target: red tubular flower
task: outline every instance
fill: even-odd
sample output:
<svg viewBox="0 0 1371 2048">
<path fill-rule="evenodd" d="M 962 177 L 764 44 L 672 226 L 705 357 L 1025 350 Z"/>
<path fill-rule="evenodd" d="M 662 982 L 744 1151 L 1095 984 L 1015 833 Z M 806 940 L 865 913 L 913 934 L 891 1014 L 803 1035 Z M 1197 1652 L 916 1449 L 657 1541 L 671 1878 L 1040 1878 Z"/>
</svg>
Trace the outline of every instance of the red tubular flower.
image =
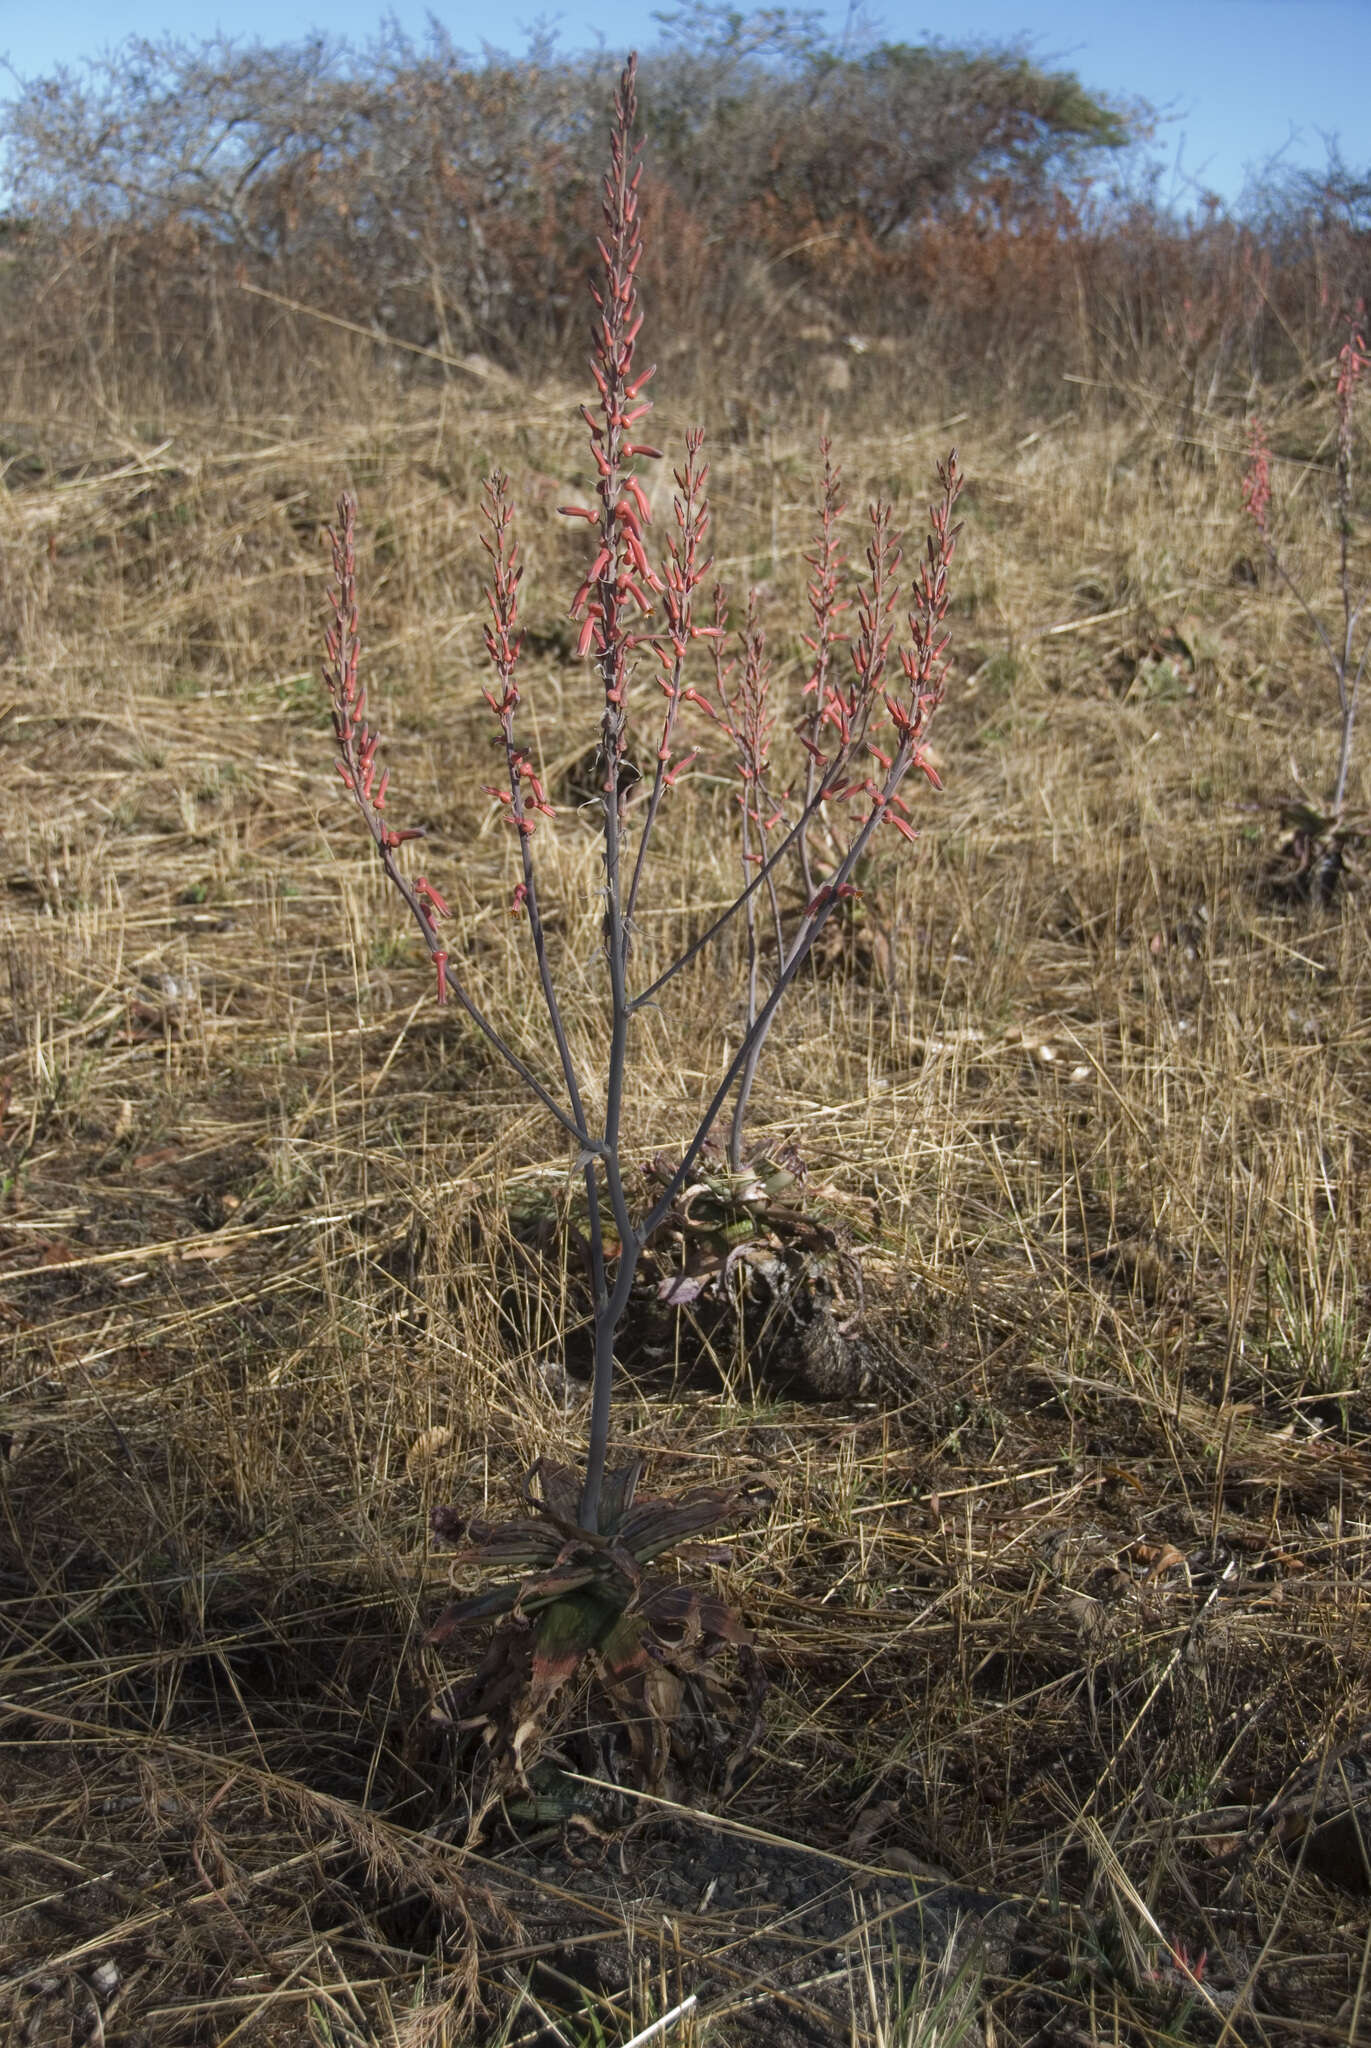
<svg viewBox="0 0 1371 2048">
<path fill-rule="evenodd" d="M 341 781 L 355 802 L 391 879 L 400 889 L 432 949 L 434 931 L 428 901 L 403 878 L 391 857 L 403 843 L 423 836 L 422 829 L 390 827 L 382 816 L 391 777 L 379 758 L 380 732 L 366 721 L 366 689 L 359 676 L 361 648 L 356 583 L 356 501 L 346 493 L 337 502 L 337 525 L 329 530 L 334 584 L 328 594 L 330 617 L 324 638 L 323 680 L 328 693 L 337 748 L 336 765 Z"/>
<path fill-rule="evenodd" d="M 814 623 L 814 633 L 801 636 L 814 658 L 803 692 L 813 700 L 799 726 L 801 737 L 813 742 L 828 703 L 830 666 L 834 651 L 846 638 L 837 629 L 839 619 L 850 608 L 840 595 L 840 583 L 846 560 L 839 539 L 839 523 L 845 508 L 840 498 L 841 472 L 831 459 L 831 444 L 825 436 L 818 445 L 825 465 L 819 531 L 814 551 L 803 558 L 814 573 L 805 588 Z"/>
<path fill-rule="evenodd" d="M 944 626 L 949 600 L 948 573 L 962 526 L 952 524 L 952 515 L 963 484 L 955 448 L 937 470 L 944 490 L 940 502 L 929 509 L 930 529 L 925 554 L 911 592 L 912 604 L 908 617 L 911 645 L 899 654 L 907 688 L 885 694 L 885 702 L 906 767 L 918 766 L 935 787 L 941 785 L 921 749 L 932 720 L 945 695 L 949 633 Z M 907 839 L 916 836 L 906 820 L 887 807 L 884 816 Z"/>
<path fill-rule="evenodd" d="M 451 917 L 452 913 L 442 894 L 422 875 L 415 883 L 415 893 L 430 909 L 436 918 L 446 919 Z"/>
<path fill-rule="evenodd" d="M 1362 327 L 1365 315 L 1364 306 L 1359 302 L 1350 322 L 1348 337 L 1337 355 L 1338 371 L 1336 386 L 1337 458 L 1340 492 L 1345 497 L 1350 492 L 1352 458 L 1352 419 L 1358 386 L 1370 360 Z"/>
<path fill-rule="evenodd" d="M 1347 340 L 1339 352 L 1336 394 L 1340 410 L 1351 405 L 1359 382 L 1368 365 L 1367 345 L 1364 336 L 1357 325 L 1353 324 Z"/>
<path fill-rule="evenodd" d="M 715 689 L 715 721 L 733 742 L 736 769 L 742 788 L 739 799 L 744 808 L 745 826 L 756 827 L 763 849 L 768 835 L 782 821 L 783 811 L 766 793 L 775 720 L 770 703 L 770 661 L 759 613 L 758 594 L 750 591 L 746 623 L 740 635 L 741 661 L 725 661 L 722 652 L 722 632 L 716 640 Z M 722 627 L 724 599 L 721 587 L 715 586 L 716 620 Z M 743 858 L 750 862 L 762 857 L 753 851 L 745 828 Z"/>
</svg>

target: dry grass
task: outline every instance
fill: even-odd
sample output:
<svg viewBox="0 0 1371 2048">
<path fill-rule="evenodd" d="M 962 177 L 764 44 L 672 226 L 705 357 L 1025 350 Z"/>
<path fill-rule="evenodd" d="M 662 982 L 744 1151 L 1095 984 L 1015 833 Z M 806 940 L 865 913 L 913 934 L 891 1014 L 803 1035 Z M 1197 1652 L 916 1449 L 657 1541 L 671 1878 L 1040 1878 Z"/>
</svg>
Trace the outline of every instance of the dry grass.
<svg viewBox="0 0 1371 2048">
<path fill-rule="evenodd" d="M 0 1647 L 0 2013 L 22 2042 L 625 2042 L 731 1942 L 704 1912 L 666 1938 L 620 1886 L 637 1944 L 631 1993 L 583 1991 L 506 1910 L 499 1845 L 466 1855 L 443 1836 L 452 1792 L 415 1730 L 441 1676 L 421 1641 L 441 1592 L 423 1532 L 435 1500 L 506 1505 L 528 1455 L 580 1441 L 585 1394 L 500 1329 L 500 1213 L 511 1183 L 565 1184 L 564 1150 L 462 1023 L 430 1009 L 428 977 L 330 779 L 323 693 L 313 679 L 330 504 L 345 483 L 362 498 L 367 653 L 407 817 L 424 817 L 475 983 L 545 1059 L 507 911 L 510 847 L 486 817 L 487 735 L 477 699 L 479 477 L 497 459 L 513 472 L 529 560 L 537 743 L 556 783 L 574 782 L 588 690 L 561 619 L 575 544 L 552 516 L 582 460 L 569 392 L 508 390 L 406 394 L 328 433 L 188 420 L 12 427 L 0 521 L 3 944 L 11 1003 L 3 1028 L 3 1619 Z M 734 1820 L 1020 1899 L 1027 1935 L 998 1977 L 881 1987 L 869 1940 L 851 1952 L 849 2028 L 810 2015 L 811 2039 L 1255 2044 L 1368 2040 L 1368 1878 L 1355 1827 L 1320 1827 L 1371 1767 L 1368 1633 L 1368 930 L 1360 895 L 1320 912 L 1273 900 L 1260 882 L 1292 751 L 1317 789 L 1334 754 L 1328 686 L 1293 606 L 1243 580 L 1236 435 L 1180 447 L 1161 418 L 960 421 L 968 526 L 957 567 L 957 669 L 938 741 L 949 779 L 914 860 L 890 862 L 871 898 L 898 941 L 893 989 L 854 948 L 803 989 L 764 1069 L 758 1114 L 800 1148 L 863 1251 L 882 1386 L 851 1411 L 784 1401 L 738 1366 L 720 1387 L 629 1392 L 620 1425 L 660 1477 L 766 1476 L 775 1513 L 724 1574 L 772 1669 L 770 1721 Z M 714 448 L 719 550 L 794 622 L 816 465 L 799 422 Z M 737 1016 L 729 957 L 687 981 L 641 1037 L 630 1126 L 645 1151 L 681 1138 Z M 644 970 L 695 912 L 727 895 L 724 792 L 704 774 L 682 795 L 640 941 Z M 916 528 L 948 423 L 912 415 L 902 430 L 843 435 L 852 502 L 881 486 Z M 594 960 L 595 848 L 572 805 L 540 842 L 568 957 Z M 666 2038 L 717 2045 L 763 2040 L 768 1986 L 733 1981 Z M 599 990 L 570 975 L 577 1047 L 594 1042 Z M 1287 450 L 1318 455 L 1314 415 L 1287 419 Z M 1166 1942 L 1210 1957 L 1199 1989 L 1166 1956 Z M 552 1902 L 579 1877 L 554 1857 L 541 1879 Z"/>
</svg>

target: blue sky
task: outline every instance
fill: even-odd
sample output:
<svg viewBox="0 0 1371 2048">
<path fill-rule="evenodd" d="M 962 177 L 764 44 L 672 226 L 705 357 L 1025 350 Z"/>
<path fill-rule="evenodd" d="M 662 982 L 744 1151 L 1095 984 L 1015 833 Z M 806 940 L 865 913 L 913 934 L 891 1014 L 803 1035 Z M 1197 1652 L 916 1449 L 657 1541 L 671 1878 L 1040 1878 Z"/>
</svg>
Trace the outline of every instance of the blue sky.
<svg viewBox="0 0 1371 2048">
<path fill-rule="evenodd" d="M 1247 171 L 1279 154 L 1286 165 L 1319 166 L 1326 160 L 1322 136 L 1337 136 L 1350 167 L 1371 168 L 1371 0 L 1138 0 L 1126 7 L 1109 0 L 963 0 L 939 14 L 924 0 L 873 0 L 866 17 L 885 38 L 917 41 L 933 35 L 951 43 L 1027 39 L 1034 56 L 1076 71 L 1089 89 L 1152 101 L 1166 117 L 1155 147 L 1172 174 L 1179 165 L 1178 198 L 1197 185 L 1237 199 Z M 612 48 L 649 45 L 659 33 L 648 8 L 610 0 L 593 9 L 581 1 L 507 0 L 500 8 L 461 0 L 393 0 L 389 7 L 355 0 L 212 0 L 192 8 L 177 0 L 0 0 L 0 53 L 21 77 L 38 76 L 91 55 L 131 34 L 201 36 L 218 28 L 232 36 L 283 42 L 319 26 L 361 41 L 374 32 L 384 11 L 419 36 L 431 11 L 460 45 L 476 51 L 486 42 L 517 50 L 538 21 L 555 28 L 564 47 L 576 49 L 602 39 Z M 821 10 L 841 24 L 843 7 Z"/>
</svg>

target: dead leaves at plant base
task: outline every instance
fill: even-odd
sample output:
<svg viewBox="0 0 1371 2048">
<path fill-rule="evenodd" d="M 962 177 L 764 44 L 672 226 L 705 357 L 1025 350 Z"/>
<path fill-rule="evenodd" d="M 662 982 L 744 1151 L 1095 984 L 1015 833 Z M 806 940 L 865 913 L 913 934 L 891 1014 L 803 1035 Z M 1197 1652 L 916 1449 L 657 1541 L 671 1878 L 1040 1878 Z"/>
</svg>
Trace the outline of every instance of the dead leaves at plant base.
<svg viewBox="0 0 1371 2048">
<path fill-rule="evenodd" d="M 650 1791 L 679 1790 L 699 1779 L 721 1774 L 726 1785 L 758 1738 L 765 1683 L 761 1662 L 742 1623 L 718 1597 L 699 1589 L 666 1583 L 653 1588 L 633 1615 L 615 1615 L 590 1597 L 573 1595 L 550 1606 L 536 1623 L 509 1620 L 497 1628 L 477 1669 L 434 1709 L 434 1719 L 464 1738 L 460 1753 L 485 1766 L 484 1808 L 517 1789 L 534 1801 L 527 1816 L 544 1819 L 530 1775 L 541 1759 L 611 1774 Z M 559 1718 L 552 1706 L 578 1671 L 587 1682 Z M 732 1650 L 735 1672 L 722 1668 L 720 1652 Z"/>
<path fill-rule="evenodd" d="M 580 1478 L 567 1467 L 540 1460 L 524 1481 L 530 1516 L 500 1525 L 465 1520 L 452 1509 L 437 1509 L 433 1525 L 440 1540 L 459 1543 L 458 1565 L 523 1566 L 526 1572 L 449 1606 L 431 1632 L 429 1641 L 444 1648 L 463 1642 L 473 1622 L 504 1618 L 473 1673 L 448 1691 L 432 1717 L 458 1737 L 458 1750 L 484 1780 L 473 1803 L 473 1829 L 494 1803 L 516 1788 L 530 1794 L 529 1771 L 554 1741 L 564 1762 L 570 1745 L 582 1768 L 597 1776 L 605 1767 L 652 1791 L 721 1772 L 727 1783 L 758 1736 L 765 1683 L 760 1661 L 741 1619 L 713 1591 L 647 1572 L 644 1567 L 706 1529 L 750 1519 L 766 1502 L 756 1487 L 700 1487 L 674 1497 L 636 1498 L 640 1460 L 606 1474 L 597 1531 L 577 1526 Z M 574 1701 L 566 1689 L 579 1677 Z"/>
<path fill-rule="evenodd" d="M 1371 821 L 1319 810 L 1302 799 L 1284 805 L 1281 816 L 1283 833 L 1266 874 L 1266 884 L 1274 899 L 1328 906 L 1346 889 L 1361 882 L 1362 872 L 1358 857 L 1371 837 Z"/>
<path fill-rule="evenodd" d="M 651 1256 L 660 1274 L 656 1298 L 666 1309 L 679 1311 L 698 1343 L 723 1370 L 729 1360 L 746 1360 L 748 1373 L 801 1399 L 850 1400 L 868 1393 L 874 1377 L 874 1358 L 863 1333 L 864 1285 L 860 1260 L 837 1224 L 806 1207 L 796 1188 L 805 1178 L 803 1163 L 791 1148 L 753 1158 L 738 1172 L 730 1171 L 712 1140 L 694 1179 L 675 1200 L 654 1241 Z M 650 1182 L 668 1185 L 677 1162 L 658 1154 L 647 1171 Z M 663 1333 L 666 1349 L 680 1350 L 680 1330 Z"/>
<path fill-rule="evenodd" d="M 658 1285 L 658 1299 L 674 1307 L 694 1302 L 707 1291 L 720 1296 L 740 1260 L 779 1253 L 792 1243 L 812 1252 L 832 1251 L 837 1245 L 833 1231 L 786 1199 L 805 1177 L 803 1164 L 792 1148 L 782 1148 L 775 1158 L 761 1154 L 736 1172 L 729 1167 L 714 1137 L 705 1142 L 695 1177 L 680 1190 L 656 1235 L 658 1256 L 673 1241 L 679 1244 L 679 1268 L 668 1272 Z M 669 1188 L 680 1163 L 667 1154 L 657 1154 L 646 1171 L 650 1187 Z"/>
</svg>

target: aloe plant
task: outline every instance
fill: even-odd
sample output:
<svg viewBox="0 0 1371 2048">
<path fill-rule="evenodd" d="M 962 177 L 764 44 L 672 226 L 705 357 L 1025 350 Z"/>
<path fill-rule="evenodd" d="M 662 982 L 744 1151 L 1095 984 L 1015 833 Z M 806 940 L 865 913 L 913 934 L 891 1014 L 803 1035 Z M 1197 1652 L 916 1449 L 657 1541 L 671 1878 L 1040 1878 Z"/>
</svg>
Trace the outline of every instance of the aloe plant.
<svg viewBox="0 0 1371 2048">
<path fill-rule="evenodd" d="M 519 1572 L 447 1607 L 430 1633 L 430 1643 L 447 1647 L 463 1640 L 473 1624 L 499 1617 L 508 1620 L 474 1678 L 456 1695 L 447 1719 L 497 1738 L 522 1776 L 555 1695 L 590 1661 L 650 1782 L 660 1780 L 687 1684 L 714 1690 L 713 1661 L 723 1647 L 750 1654 L 752 1640 L 738 1616 L 714 1593 L 647 1570 L 682 1544 L 710 1529 L 747 1519 L 765 1503 L 765 1492 L 748 1486 L 694 1488 L 674 1497 L 637 1497 L 642 1461 L 637 1458 L 604 1474 L 597 1529 L 587 1531 L 580 1519 L 580 1476 L 565 1465 L 540 1459 L 525 1476 L 522 1494 L 531 1514 L 502 1524 L 468 1519 L 452 1508 L 435 1509 L 432 1529 L 440 1542 L 457 1546 L 454 1567 Z M 753 1691 L 760 1694 L 760 1665 L 748 1656 Z"/>
<path fill-rule="evenodd" d="M 767 1035 L 830 920 L 849 907 L 878 832 L 914 839 L 906 795 L 919 774 L 939 785 L 925 742 L 947 682 L 949 571 L 959 530 L 952 517 L 962 482 L 954 449 L 942 465 L 923 559 L 905 590 L 907 642 L 896 646 L 902 552 L 889 505 L 872 506 L 865 580 L 844 600 L 838 473 L 824 444 L 824 497 L 810 589 L 812 667 L 796 738 L 805 758 L 802 788 L 777 787 L 769 747 L 775 717 L 758 595 L 750 596 L 738 665 L 723 653 L 729 600 L 716 586 L 711 623 L 701 623 L 697 601 L 710 570 L 708 476 L 701 431 L 687 433 L 668 542 L 652 560 L 649 499 L 636 465 L 661 459 L 642 435 L 653 368 L 639 368 L 642 144 L 636 138 L 636 59 L 629 59 L 615 96 L 592 322 L 594 402 L 582 408 L 594 473 L 588 503 L 560 508 L 587 531 L 586 571 L 571 602 L 579 658 L 591 661 L 601 689 L 595 773 L 605 900 L 595 959 L 575 966 L 578 988 L 602 971 L 606 990 L 599 1076 L 591 1086 L 566 1027 L 535 852 L 555 811 L 523 732 L 521 560 L 508 477 L 495 472 L 486 485 L 488 703 L 500 773 L 487 790 L 510 827 L 518 860 L 511 907 L 528 937 L 535 985 L 549 1026 L 550 1058 L 521 1054 L 483 1008 L 443 933 L 452 909 L 427 875 L 408 876 L 406 846 L 423 832 L 394 824 L 385 809 L 391 789 L 361 675 L 355 501 L 340 499 L 324 677 L 332 705 L 338 771 L 435 965 L 439 1002 L 452 998 L 564 1134 L 580 1189 L 594 1349 L 586 1463 L 578 1485 L 565 1466 L 535 1467 L 527 1525 L 442 1524 L 445 1537 L 465 1531 L 469 1562 L 524 1566 L 524 1573 L 450 1610 L 438 1632 L 448 1642 L 471 1622 L 505 1615 L 522 1630 L 516 1651 L 495 1647 L 507 1699 L 536 1712 L 589 1654 L 619 1690 L 679 1665 L 687 1637 L 697 1665 L 705 1644 L 741 1643 L 740 1626 L 719 1603 L 644 1579 L 643 1568 L 679 1539 L 738 1510 L 742 1495 L 705 1488 L 674 1502 L 634 1502 L 635 1468 L 608 1469 L 617 1342 L 644 1254 L 663 1229 L 676 1229 L 703 1258 L 781 1222 L 774 1165 L 746 1157 L 743 1126 Z M 750 952 L 743 1029 L 680 1151 L 639 1206 L 623 1122 L 636 1020 L 738 918 Z M 741 781 L 742 857 L 734 900 L 645 986 L 633 987 L 631 942 L 660 810 L 696 753 L 683 729 L 688 706 L 728 739 Z M 783 913 L 776 886 L 781 862 L 798 866 L 803 902 Z M 688 679 L 702 639 L 715 651 L 712 699 Z M 777 950 L 763 970 L 756 909 L 769 905 Z M 713 1131 L 732 1100 L 725 1173 L 715 1171 Z M 642 732 L 647 682 L 661 693 Z M 632 774 L 633 751 L 655 763 L 650 774 Z M 850 608 L 856 629 L 849 639 L 838 627 Z"/>
</svg>

